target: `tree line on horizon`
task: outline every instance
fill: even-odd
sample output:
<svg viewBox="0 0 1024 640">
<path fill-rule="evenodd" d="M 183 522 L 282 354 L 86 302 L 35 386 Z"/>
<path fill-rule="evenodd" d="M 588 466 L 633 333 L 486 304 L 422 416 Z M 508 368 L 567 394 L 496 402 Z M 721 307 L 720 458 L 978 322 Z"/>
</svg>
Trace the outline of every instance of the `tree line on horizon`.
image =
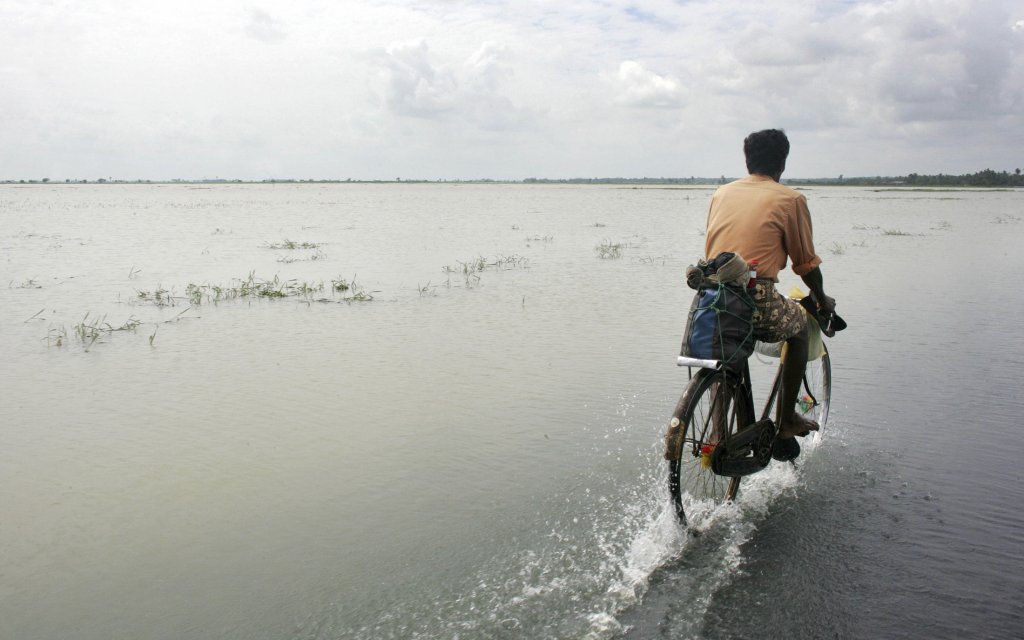
<svg viewBox="0 0 1024 640">
<path fill-rule="evenodd" d="M 114 178 L 84 179 L 65 179 L 61 183 L 72 184 L 138 184 L 161 183 L 355 183 L 493 183 L 516 184 L 612 184 L 635 185 L 711 185 L 723 184 L 737 178 L 722 175 L 718 178 L 699 177 L 679 178 L 652 177 L 634 178 L 613 177 L 607 178 L 528 178 L 520 180 L 471 179 L 461 180 L 441 179 L 437 180 L 397 178 L 393 180 L 327 179 L 270 179 L 256 180 L 222 179 L 119 180 Z M 784 178 L 783 182 L 790 185 L 822 186 L 827 185 L 858 186 L 923 187 L 1024 187 L 1024 176 L 1018 167 L 1012 172 L 987 169 L 971 174 L 947 174 L 925 175 L 914 173 L 904 176 L 846 177 L 840 175 L 835 178 Z M 38 180 L 0 180 L 0 184 L 61 184 L 44 177 Z"/>
</svg>

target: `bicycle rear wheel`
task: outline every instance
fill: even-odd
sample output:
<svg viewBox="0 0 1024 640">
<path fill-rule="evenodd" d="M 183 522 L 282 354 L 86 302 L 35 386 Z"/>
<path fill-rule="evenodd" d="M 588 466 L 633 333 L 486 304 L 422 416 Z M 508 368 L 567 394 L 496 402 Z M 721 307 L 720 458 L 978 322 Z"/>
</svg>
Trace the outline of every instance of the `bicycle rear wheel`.
<svg viewBox="0 0 1024 640">
<path fill-rule="evenodd" d="M 666 456 L 669 461 L 669 492 L 678 519 L 685 524 L 686 520 L 681 498 L 685 493 L 696 499 L 708 499 L 721 503 L 734 499 L 739 486 L 740 478 L 723 477 L 711 472 L 710 455 L 718 443 L 724 441 L 738 430 L 754 421 L 747 391 L 735 374 L 701 368 L 690 381 L 677 404 L 666 440 Z"/>
</svg>

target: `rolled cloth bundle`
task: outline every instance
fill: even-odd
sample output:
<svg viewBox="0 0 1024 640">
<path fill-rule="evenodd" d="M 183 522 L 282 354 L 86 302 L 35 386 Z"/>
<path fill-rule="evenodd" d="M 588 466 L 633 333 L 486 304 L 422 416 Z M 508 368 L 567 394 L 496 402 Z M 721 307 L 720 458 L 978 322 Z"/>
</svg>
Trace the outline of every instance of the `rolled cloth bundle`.
<svg viewBox="0 0 1024 640">
<path fill-rule="evenodd" d="M 749 276 L 749 265 L 740 255 L 724 251 L 709 262 L 705 259 L 699 260 L 696 266 L 690 265 L 685 272 L 688 286 L 695 290 L 708 287 L 716 287 L 723 284 L 742 288 L 746 286 Z"/>
</svg>

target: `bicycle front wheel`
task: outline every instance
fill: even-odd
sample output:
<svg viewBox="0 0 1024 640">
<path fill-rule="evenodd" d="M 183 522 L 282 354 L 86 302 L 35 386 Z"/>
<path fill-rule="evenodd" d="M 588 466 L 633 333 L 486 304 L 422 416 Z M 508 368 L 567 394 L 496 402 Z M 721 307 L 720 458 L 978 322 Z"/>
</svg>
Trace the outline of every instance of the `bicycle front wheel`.
<svg viewBox="0 0 1024 640">
<path fill-rule="evenodd" d="M 721 503 L 734 499 L 739 486 L 739 479 L 716 475 L 711 468 L 711 454 L 718 443 L 725 441 L 738 430 L 754 421 L 745 390 L 737 376 L 725 372 L 702 369 L 690 381 L 676 406 L 666 440 L 666 456 L 669 461 L 669 488 L 671 500 L 680 521 L 686 523 L 682 500 L 684 494 L 700 500 L 709 499 Z"/>
<path fill-rule="evenodd" d="M 818 423 L 820 429 L 824 429 L 828 418 L 831 396 L 831 371 L 830 358 L 826 348 L 824 355 L 819 358 L 808 362 L 800 392 L 798 396 L 796 410 L 802 416 Z"/>
</svg>

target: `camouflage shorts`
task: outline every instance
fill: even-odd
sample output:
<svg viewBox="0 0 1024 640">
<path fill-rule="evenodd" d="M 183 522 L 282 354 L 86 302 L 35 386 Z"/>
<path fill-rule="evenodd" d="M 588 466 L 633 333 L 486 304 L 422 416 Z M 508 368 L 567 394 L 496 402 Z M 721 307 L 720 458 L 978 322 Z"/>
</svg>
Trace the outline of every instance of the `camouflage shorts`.
<svg viewBox="0 0 1024 640">
<path fill-rule="evenodd" d="M 759 279 L 756 283 L 756 289 L 754 294 L 755 308 L 753 319 L 754 338 L 764 342 L 779 342 L 787 339 L 803 331 L 807 325 L 806 315 L 800 304 L 789 298 L 782 296 L 777 290 L 773 281 Z"/>
</svg>

